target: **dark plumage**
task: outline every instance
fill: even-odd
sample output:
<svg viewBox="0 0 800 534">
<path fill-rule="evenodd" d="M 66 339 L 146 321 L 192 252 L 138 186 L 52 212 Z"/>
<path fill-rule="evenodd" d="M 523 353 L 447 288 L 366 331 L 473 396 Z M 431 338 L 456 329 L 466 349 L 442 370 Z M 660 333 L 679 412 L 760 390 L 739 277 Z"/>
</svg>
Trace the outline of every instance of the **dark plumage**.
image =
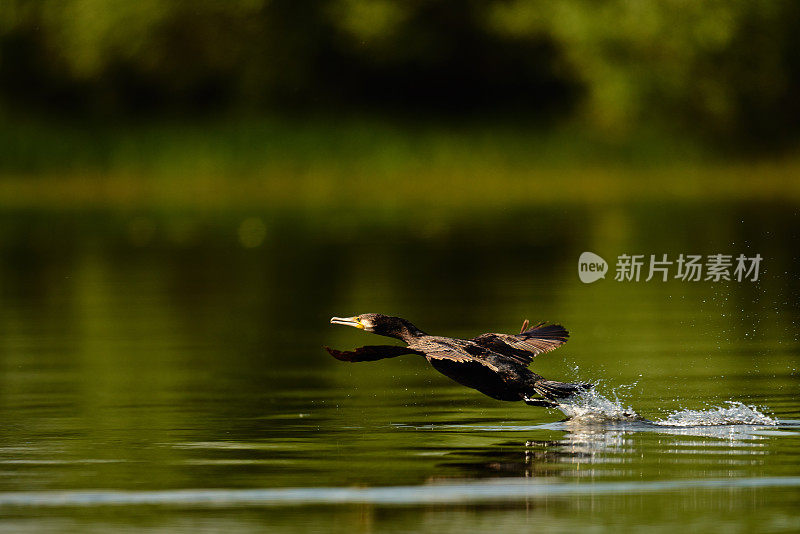
<svg viewBox="0 0 800 534">
<path fill-rule="evenodd" d="M 562 326 L 540 323 L 529 328 L 526 319 L 519 335 L 487 333 L 468 340 L 428 335 L 405 319 L 379 314 L 370 313 L 347 318 L 333 317 L 331 323 L 352 326 L 370 332 L 404 341 L 408 347 L 389 345 L 360 347 L 352 351 L 340 351 L 325 347 L 328 352 L 339 360 L 351 362 L 373 361 L 408 354 L 424 355 L 435 369 L 459 383 L 479 391 L 495 399 L 507 401 L 524 401 L 532 405 L 552 407 L 557 401 L 589 388 L 591 384 L 574 384 L 550 381 L 526 368 L 536 355 L 551 351 L 567 341 L 569 334 Z"/>
</svg>

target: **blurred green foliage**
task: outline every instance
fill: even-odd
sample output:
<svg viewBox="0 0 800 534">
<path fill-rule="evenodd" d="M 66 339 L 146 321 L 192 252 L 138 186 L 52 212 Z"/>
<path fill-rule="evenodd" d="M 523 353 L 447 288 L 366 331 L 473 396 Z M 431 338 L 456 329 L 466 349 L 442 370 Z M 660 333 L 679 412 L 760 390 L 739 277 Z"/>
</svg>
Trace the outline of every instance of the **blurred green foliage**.
<svg viewBox="0 0 800 534">
<path fill-rule="evenodd" d="M 443 220 L 481 212 L 490 218 L 503 210 L 547 205 L 582 206 L 637 202 L 718 202 L 722 201 L 800 203 L 800 157 L 759 158 L 711 156 L 689 142 L 678 143 L 657 133 L 620 144 L 573 128 L 544 131 L 489 122 L 449 125 L 439 121 L 387 121 L 382 119 L 317 117 L 307 119 L 263 117 L 231 120 L 182 120 L 102 125 L 77 123 L 47 124 L 21 121 L 0 130 L 0 203 L 4 207 L 139 209 L 228 209 L 259 208 L 319 215 L 329 210 L 365 213 L 370 225 L 381 219 L 392 224 L 419 217 Z"/>
<path fill-rule="evenodd" d="M 684 0 L 638 2 L 627 0 L 553 2 L 544 0 L 405 1 L 397 0 L 231 0 L 225 1 L 5 0 L 0 11 L 0 100 L 6 112 L 34 110 L 104 117 L 146 113 L 163 115 L 275 110 L 311 111 L 355 108 L 372 112 L 509 116 L 528 121 L 554 120 L 559 123 L 574 123 L 607 135 L 626 136 L 646 125 L 717 139 L 772 145 L 792 138 L 798 129 L 800 74 L 799 6 L 796 2 L 747 0 L 695 2 Z"/>
</svg>

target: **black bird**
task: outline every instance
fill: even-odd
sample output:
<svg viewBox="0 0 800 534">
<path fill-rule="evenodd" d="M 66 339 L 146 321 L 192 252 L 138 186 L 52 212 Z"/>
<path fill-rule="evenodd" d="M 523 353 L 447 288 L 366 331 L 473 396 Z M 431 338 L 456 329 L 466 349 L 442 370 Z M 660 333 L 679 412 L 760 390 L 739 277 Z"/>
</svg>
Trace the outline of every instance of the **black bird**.
<svg viewBox="0 0 800 534">
<path fill-rule="evenodd" d="M 547 380 L 527 368 L 536 355 L 551 351 L 567 341 L 569 334 L 561 325 L 540 323 L 529 328 L 526 319 L 519 335 L 487 333 L 468 340 L 428 335 L 406 319 L 372 313 L 346 318 L 332 317 L 331 323 L 352 326 L 370 332 L 404 341 L 408 347 L 390 345 L 364 346 L 351 351 L 341 351 L 325 347 L 328 352 L 338 360 L 353 362 L 373 361 L 408 354 L 424 355 L 436 370 L 465 386 L 475 389 L 495 399 L 506 401 L 524 401 L 531 405 L 549 407 L 556 406 L 557 401 L 591 388 L 591 384 L 575 383 L 565 383 Z"/>
</svg>

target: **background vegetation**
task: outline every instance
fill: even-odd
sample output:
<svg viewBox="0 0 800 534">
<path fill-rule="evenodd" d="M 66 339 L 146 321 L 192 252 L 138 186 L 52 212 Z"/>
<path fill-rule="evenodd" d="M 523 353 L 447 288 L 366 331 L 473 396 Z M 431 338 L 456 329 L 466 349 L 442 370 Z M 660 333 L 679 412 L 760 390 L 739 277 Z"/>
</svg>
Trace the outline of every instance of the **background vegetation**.
<svg viewBox="0 0 800 534">
<path fill-rule="evenodd" d="M 555 2 L 536 0 L 413 1 L 389 0 L 242 0 L 218 1 L 7 0 L 0 16 L 0 97 L 6 112 L 95 118 L 192 115 L 216 113 L 311 112 L 342 110 L 387 114 L 447 115 L 452 118 L 499 116 L 528 125 L 535 123 L 550 127 L 572 123 L 604 135 L 624 136 L 654 126 L 673 133 L 692 133 L 709 140 L 774 146 L 794 138 L 799 126 L 800 41 L 797 30 L 800 8 L 790 1 L 633 2 L 622 0 Z"/>
<path fill-rule="evenodd" d="M 226 1 L 6 0 L 0 13 L 0 197 L 8 206 L 295 206 L 341 205 L 353 202 L 388 208 L 434 200 L 464 206 L 644 198 L 797 198 L 795 152 L 800 121 L 799 6 L 789 1 L 633 2 L 622 0 L 559 2 L 531 0 L 420 1 L 380 0 L 234 0 Z M 396 189 L 392 200 L 386 201 L 386 188 Z"/>
</svg>

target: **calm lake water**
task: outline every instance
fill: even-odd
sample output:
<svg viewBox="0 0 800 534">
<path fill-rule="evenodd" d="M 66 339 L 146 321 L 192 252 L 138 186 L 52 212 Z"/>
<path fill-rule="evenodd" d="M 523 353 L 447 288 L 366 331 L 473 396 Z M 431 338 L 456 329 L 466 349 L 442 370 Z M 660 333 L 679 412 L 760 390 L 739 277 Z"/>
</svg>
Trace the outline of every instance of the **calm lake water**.
<svg viewBox="0 0 800 534">
<path fill-rule="evenodd" d="M 16 532 L 195 531 L 439 532 L 603 530 L 774 532 L 800 530 L 800 246 L 800 216 L 792 205 L 667 205 L 537 207 L 529 212 L 451 215 L 364 213 L 92 213 L 6 212 L 0 217 L 0 529 Z M 569 344 L 536 360 L 531 368 L 551 379 L 594 381 L 597 393 L 557 411 L 499 402 L 451 382 L 414 356 L 361 364 L 338 363 L 321 348 L 383 343 L 382 338 L 327 323 L 330 316 L 379 312 L 407 317 L 429 333 L 469 338 L 486 331 L 517 332 L 523 319 L 558 321 L 572 332 Z M 762 255 L 759 281 L 614 281 L 615 259 L 622 254 L 665 254 L 674 259 L 680 254 Z M 610 262 L 607 278 L 589 285 L 579 282 L 576 262 L 583 251 L 595 252 Z"/>
</svg>

